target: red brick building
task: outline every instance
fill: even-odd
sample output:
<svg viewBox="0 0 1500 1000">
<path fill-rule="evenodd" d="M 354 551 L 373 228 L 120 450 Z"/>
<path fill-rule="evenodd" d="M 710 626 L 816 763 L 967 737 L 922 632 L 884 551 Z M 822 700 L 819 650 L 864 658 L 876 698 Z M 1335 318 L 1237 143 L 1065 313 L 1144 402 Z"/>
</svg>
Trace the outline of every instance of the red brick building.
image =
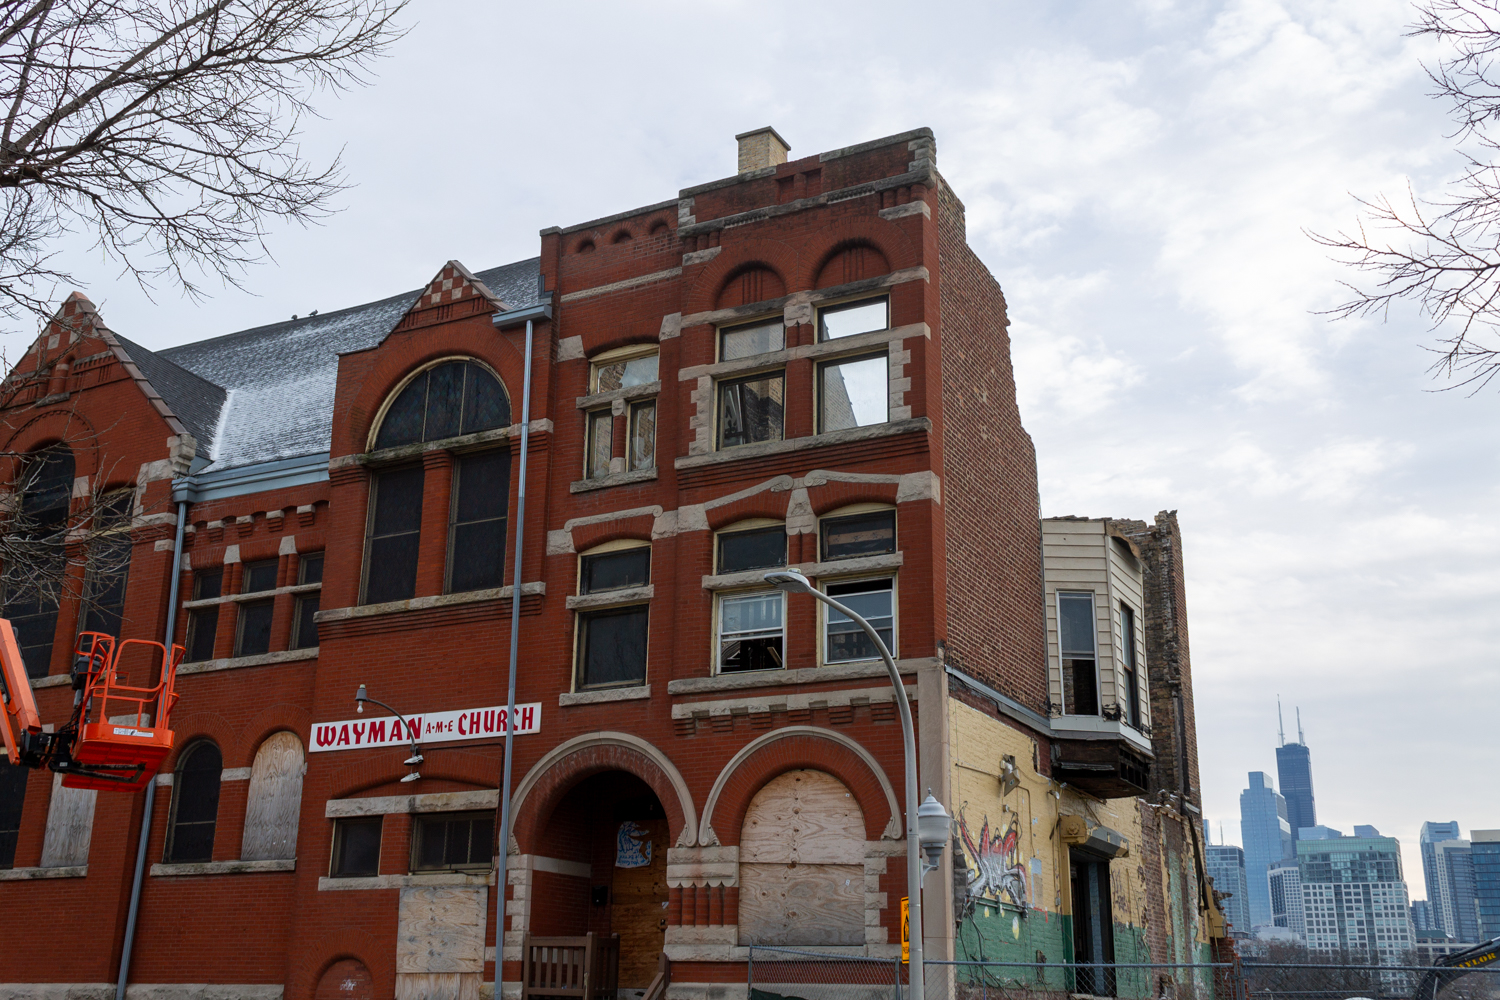
<svg viewBox="0 0 1500 1000">
<path fill-rule="evenodd" d="M 118 611 L 122 634 L 185 644 L 173 724 L 178 748 L 156 780 L 134 936 L 126 934 L 146 796 L 64 790 L 52 773 L 0 767 L 0 908 L 51 928 L 5 950 L 0 989 L 16 996 L 111 995 L 128 936 L 133 997 L 478 997 L 495 977 L 495 844 L 519 519 L 519 704 L 502 962 L 514 990 L 523 935 L 620 934 L 620 985 L 644 989 L 666 951 L 674 997 L 744 996 L 746 947 L 787 943 L 883 957 L 900 952 L 902 738 L 885 669 L 853 624 L 764 585 L 767 569 L 794 566 L 884 630 L 915 699 L 922 777 L 962 823 L 943 871 L 926 885 L 928 957 L 989 953 L 964 937 L 977 909 L 1016 921 L 1015 941 L 1062 962 L 1093 946 L 1076 929 L 1093 919 L 1156 959 L 1201 954 L 1215 910 L 1198 862 L 1196 765 L 1180 546 L 1175 519 L 1039 523 L 1034 453 L 1016 405 L 1001 289 L 965 242 L 963 206 L 936 168 L 934 137 L 924 129 L 794 161 L 771 129 L 740 136 L 740 172 L 647 207 L 541 234 L 538 257 L 477 273 L 449 260 L 421 291 L 152 353 L 122 336 L 75 292 L 3 383 L 0 448 L 23 456 L 52 445 L 45 481 L 78 499 L 116 492 L 131 506 L 131 564 Z M 68 674 L 88 560 L 74 558 L 61 601 L 9 599 L 44 722 L 62 722 L 73 703 Z M 1013 818 L 1022 789 L 1033 828 L 1058 827 L 1061 837 L 1006 848 L 1005 878 L 990 884 L 988 841 L 971 836 L 983 795 Z M 360 684 L 420 729 L 420 765 L 385 708 L 355 709 Z M 521 422 L 528 322 L 533 338 L 530 424 Z M 69 534 L 69 554 L 86 553 L 98 533 L 84 525 Z M 525 518 L 518 510 L 522 434 L 529 450 Z M 1135 841 L 1129 864 L 1097 827 Z M 1090 864 L 1105 874 L 1104 890 L 1081 888 Z M 985 772 L 983 793 L 958 786 Z"/>
</svg>

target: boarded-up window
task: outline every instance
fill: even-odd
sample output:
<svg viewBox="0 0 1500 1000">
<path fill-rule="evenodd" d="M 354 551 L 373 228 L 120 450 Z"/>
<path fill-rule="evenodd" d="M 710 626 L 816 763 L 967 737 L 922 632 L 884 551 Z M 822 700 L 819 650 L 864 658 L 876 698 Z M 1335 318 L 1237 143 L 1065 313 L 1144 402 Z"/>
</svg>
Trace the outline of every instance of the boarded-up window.
<svg viewBox="0 0 1500 1000">
<path fill-rule="evenodd" d="M 758 792 L 748 808 L 741 831 L 739 932 L 741 944 L 782 945 L 864 945 L 864 882 L 865 828 L 861 807 L 841 781 L 821 771 L 797 770 L 776 777 Z"/>
<path fill-rule="evenodd" d="M 91 837 L 96 794 L 95 790 L 67 788 L 62 785 L 62 776 L 55 774 L 46 827 L 40 866 L 45 868 L 87 865 Z"/>
<path fill-rule="evenodd" d="M 301 792 L 305 769 L 303 744 L 295 734 L 283 731 L 273 735 L 261 744 L 252 766 L 241 854 L 243 860 L 291 859 L 295 857 Z"/>
<path fill-rule="evenodd" d="M 402 888 L 399 901 L 396 958 L 396 999 L 406 1000 L 477 1000 L 484 969 L 484 950 L 487 907 L 487 887 L 420 887 Z"/>
</svg>

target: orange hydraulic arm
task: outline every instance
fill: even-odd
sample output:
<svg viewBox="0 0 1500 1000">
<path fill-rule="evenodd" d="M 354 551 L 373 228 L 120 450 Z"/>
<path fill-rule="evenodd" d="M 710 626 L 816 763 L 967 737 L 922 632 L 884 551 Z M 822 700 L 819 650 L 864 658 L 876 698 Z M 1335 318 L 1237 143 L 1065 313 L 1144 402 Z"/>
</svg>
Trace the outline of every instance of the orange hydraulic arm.
<svg viewBox="0 0 1500 1000">
<path fill-rule="evenodd" d="M 14 766 L 23 762 L 23 753 L 31 749 L 26 745 L 43 732 L 29 678 L 26 672 L 11 624 L 8 620 L 0 619 L 0 697 L 3 701 L 3 709 L 0 713 L 0 736 L 3 740 L 8 761 Z"/>
</svg>

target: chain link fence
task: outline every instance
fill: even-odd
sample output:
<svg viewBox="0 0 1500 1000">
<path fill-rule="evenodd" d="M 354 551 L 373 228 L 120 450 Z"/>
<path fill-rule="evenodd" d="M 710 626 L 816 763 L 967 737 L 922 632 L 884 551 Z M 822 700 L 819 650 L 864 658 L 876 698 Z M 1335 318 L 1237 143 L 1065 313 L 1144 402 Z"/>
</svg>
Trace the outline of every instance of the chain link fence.
<svg viewBox="0 0 1500 1000">
<path fill-rule="evenodd" d="M 1110 997 L 1125 1000 L 1500 1000 L 1500 969 L 1461 970 L 1431 967 L 1261 962 L 1182 964 L 1118 963 L 1101 964 L 928 961 L 924 977 L 926 1000 L 1072 1000 L 1079 997 Z M 909 990 L 909 969 L 898 960 L 856 957 L 802 950 L 756 946 L 749 949 L 749 1000 L 901 1000 Z"/>
</svg>

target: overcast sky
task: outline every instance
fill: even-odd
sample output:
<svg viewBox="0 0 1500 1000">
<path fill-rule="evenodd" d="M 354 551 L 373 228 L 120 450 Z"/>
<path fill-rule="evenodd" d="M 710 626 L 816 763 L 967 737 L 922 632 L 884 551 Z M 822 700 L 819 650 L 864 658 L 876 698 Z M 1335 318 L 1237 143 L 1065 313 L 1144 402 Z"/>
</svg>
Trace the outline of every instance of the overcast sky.
<svg viewBox="0 0 1500 1000">
<path fill-rule="evenodd" d="M 164 291 L 154 305 L 87 253 L 70 260 L 115 330 L 157 348 L 418 288 L 450 257 L 478 269 L 536 254 L 538 231 L 672 198 L 680 188 L 733 173 L 735 133 L 771 123 L 801 156 L 925 125 L 937 131 L 939 168 L 967 205 L 970 241 L 1007 292 L 1023 418 L 1038 445 L 1043 513 L 1145 518 L 1176 508 L 1184 528 L 1200 754 L 1207 815 L 1238 843 L 1238 795 L 1250 770 L 1275 771 L 1276 696 L 1301 709 L 1314 766 L 1319 820 L 1349 833 L 1357 822 L 1402 838 L 1412 896 L 1425 896 L 1415 842 L 1421 821 L 1458 819 L 1463 829 L 1500 827 L 1496 722 L 1500 395 L 1432 392 L 1427 327 L 1410 311 L 1379 322 L 1330 322 L 1314 313 L 1338 300 L 1340 272 L 1302 230 L 1332 231 L 1356 220 L 1351 194 L 1435 192 L 1457 171 L 1443 108 L 1428 99 L 1420 65 L 1434 50 L 1402 36 L 1412 10 L 1399 0 L 1186 2 L 797 3 L 525 4 L 415 0 L 406 17 L 412 28 L 367 90 L 326 99 L 303 144 L 315 162 L 342 151 L 354 186 L 326 227 L 273 233 L 275 260 L 200 306 Z"/>
</svg>

